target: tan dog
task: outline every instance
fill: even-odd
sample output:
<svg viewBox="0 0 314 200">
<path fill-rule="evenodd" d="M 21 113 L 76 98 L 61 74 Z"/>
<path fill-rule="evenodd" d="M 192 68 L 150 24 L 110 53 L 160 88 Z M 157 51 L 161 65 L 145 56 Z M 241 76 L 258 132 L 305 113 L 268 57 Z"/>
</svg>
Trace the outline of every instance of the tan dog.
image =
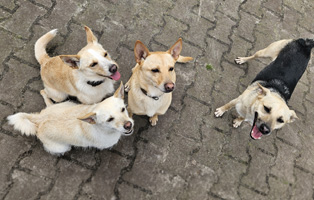
<svg viewBox="0 0 314 200">
<path fill-rule="evenodd" d="M 52 105 L 43 110 L 39 113 L 30 114 L 24 113 L 18 113 L 8 117 L 9 124 L 14 125 L 15 129 L 20 131 L 27 136 L 32 135 L 36 135 L 43 144 L 46 151 L 53 154 L 62 154 L 71 149 L 71 145 L 82 147 L 95 147 L 99 149 L 109 148 L 117 143 L 121 135 L 129 135 L 133 133 L 134 122 L 128 115 L 124 102 L 124 88 L 122 82 L 120 86 L 116 91 L 112 97 L 106 99 L 100 103 L 92 105 L 77 104 L 70 102 L 65 102 Z"/>
<path fill-rule="evenodd" d="M 49 57 L 45 49 L 47 44 L 56 36 L 57 30 L 53 30 L 42 36 L 35 44 L 35 56 L 41 67 L 41 76 L 45 89 L 40 91 L 47 105 L 48 98 L 58 102 L 64 101 L 69 95 L 77 97 L 79 101 L 85 104 L 91 104 L 99 102 L 105 98 L 108 95 L 114 92 L 114 81 L 120 79 L 120 74 L 118 71 L 118 65 L 110 57 L 109 53 L 98 43 L 97 39 L 89 28 L 85 26 L 87 38 L 87 45 L 82 49 L 81 49 L 77 55 L 62 55 L 54 57 Z"/>
<path fill-rule="evenodd" d="M 158 115 L 163 115 L 167 110 L 171 104 L 172 96 L 171 92 L 175 89 L 176 75 L 174 69 L 175 62 L 181 62 L 185 63 L 192 60 L 194 58 L 179 56 L 182 49 L 182 39 L 180 38 L 167 52 L 150 52 L 142 42 L 137 41 L 134 49 L 135 57 L 137 64 L 132 70 L 132 75 L 126 85 L 126 90 L 128 93 L 128 110 L 131 117 L 133 113 L 139 115 L 146 115 L 150 117 L 149 122 L 150 120 L 152 126 L 155 126 L 158 120 Z"/>
<path fill-rule="evenodd" d="M 253 125 L 250 134 L 253 139 L 260 139 L 262 135 L 269 135 L 273 130 L 282 128 L 285 124 L 293 122 L 297 117 L 295 111 L 289 109 L 287 103 L 291 96 L 299 80 L 302 76 L 307 66 L 311 56 L 311 50 L 314 46 L 314 41 L 310 39 L 299 39 L 295 40 L 281 40 L 273 43 L 266 48 L 256 52 L 253 56 L 245 57 L 239 57 L 234 61 L 238 64 L 242 64 L 249 60 L 259 57 L 269 57 L 274 60 L 260 72 L 255 78 L 252 83 L 238 98 L 234 99 L 225 105 L 215 110 L 215 116 L 220 117 L 227 111 L 233 107 L 235 107 L 239 115 L 240 116 L 233 121 L 233 125 L 236 129 L 244 120 L 249 122 Z"/>
</svg>

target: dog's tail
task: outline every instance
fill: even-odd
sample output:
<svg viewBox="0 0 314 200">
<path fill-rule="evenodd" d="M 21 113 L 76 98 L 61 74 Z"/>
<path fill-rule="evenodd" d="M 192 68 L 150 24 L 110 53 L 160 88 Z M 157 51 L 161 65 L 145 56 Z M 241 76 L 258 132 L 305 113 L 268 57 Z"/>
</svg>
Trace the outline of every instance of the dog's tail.
<svg viewBox="0 0 314 200">
<path fill-rule="evenodd" d="M 32 120 L 34 114 L 20 113 L 16 113 L 16 114 L 8 116 L 7 119 L 9 124 L 14 126 L 14 129 L 18 130 L 23 134 L 27 135 L 27 136 L 31 135 L 35 135 L 37 131 L 37 126 Z"/>
<path fill-rule="evenodd" d="M 193 60 L 193 59 L 194 58 L 190 57 L 181 56 L 181 54 L 177 60 L 177 62 L 182 63 L 186 63 Z"/>
<path fill-rule="evenodd" d="M 35 44 L 35 56 L 37 60 L 41 65 L 43 60 L 45 57 L 46 59 L 49 58 L 49 57 L 46 51 L 46 47 L 49 42 L 55 37 L 58 31 L 57 29 L 54 29 L 44 35 L 37 40 Z"/>
</svg>

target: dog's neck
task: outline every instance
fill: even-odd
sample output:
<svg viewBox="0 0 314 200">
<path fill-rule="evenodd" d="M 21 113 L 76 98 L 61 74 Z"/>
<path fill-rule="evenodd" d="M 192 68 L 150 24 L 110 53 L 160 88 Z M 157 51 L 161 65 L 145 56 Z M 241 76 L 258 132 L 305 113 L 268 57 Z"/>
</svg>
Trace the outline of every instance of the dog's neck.
<svg viewBox="0 0 314 200">
<path fill-rule="evenodd" d="M 100 85 L 105 81 L 101 80 L 103 81 L 87 81 L 87 84 L 93 86 L 91 87 L 95 87 Z"/>
<path fill-rule="evenodd" d="M 157 100 L 161 99 L 159 98 L 164 94 L 162 94 L 159 96 L 153 96 L 149 95 L 145 89 L 141 88 L 140 88 L 143 94 L 157 101 Z"/>
<path fill-rule="evenodd" d="M 275 92 L 279 94 L 287 103 L 291 96 L 291 94 L 288 87 L 287 86 L 284 82 L 278 79 L 272 79 L 272 80 L 265 82 L 267 81 L 261 81 L 260 84 L 265 87 L 269 89 L 273 92 Z"/>
</svg>

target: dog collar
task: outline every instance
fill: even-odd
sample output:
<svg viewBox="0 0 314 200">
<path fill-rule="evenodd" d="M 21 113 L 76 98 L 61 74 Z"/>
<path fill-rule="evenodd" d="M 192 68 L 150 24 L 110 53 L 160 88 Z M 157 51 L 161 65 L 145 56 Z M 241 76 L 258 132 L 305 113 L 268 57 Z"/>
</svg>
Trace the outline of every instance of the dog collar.
<svg viewBox="0 0 314 200">
<path fill-rule="evenodd" d="M 150 96 L 146 93 L 148 92 L 142 88 L 140 88 L 143 93 L 147 96 L 157 101 L 158 99 L 159 101 L 160 95 L 159 97 L 157 96 Z M 162 95 L 161 94 L 161 96 L 162 96 Z"/>
<path fill-rule="evenodd" d="M 93 86 L 91 87 L 95 87 L 103 83 L 105 81 L 87 81 L 87 84 Z"/>
</svg>

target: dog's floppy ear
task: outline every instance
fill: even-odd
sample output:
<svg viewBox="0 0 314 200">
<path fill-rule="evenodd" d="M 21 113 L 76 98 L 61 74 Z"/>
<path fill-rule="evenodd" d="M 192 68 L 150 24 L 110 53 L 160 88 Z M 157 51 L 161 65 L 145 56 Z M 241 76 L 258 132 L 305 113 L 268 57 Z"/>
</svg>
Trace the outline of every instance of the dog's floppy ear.
<svg viewBox="0 0 314 200">
<path fill-rule="evenodd" d="M 168 53 L 170 53 L 172 57 L 176 60 L 179 58 L 182 48 L 182 40 L 180 37 L 177 42 L 168 50 Z"/>
<path fill-rule="evenodd" d="M 268 92 L 269 94 L 270 90 L 262 86 L 261 84 L 257 83 L 258 84 L 258 88 L 257 89 L 258 95 L 259 97 L 263 97 L 267 95 Z"/>
<path fill-rule="evenodd" d="M 150 54 L 148 49 L 147 48 L 141 41 L 137 40 L 135 44 L 134 50 L 135 58 L 137 63 L 140 64 L 140 63 L 142 59 L 146 59 L 146 57 Z"/>
<path fill-rule="evenodd" d="M 288 123 L 294 122 L 296 119 L 299 119 L 296 114 L 294 110 L 290 110 L 291 115 L 290 113 L 290 120 L 289 118 Z"/>
<path fill-rule="evenodd" d="M 78 118 L 78 119 L 83 121 L 86 122 L 90 123 L 91 124 L 96 124 L 96 118 L 97 120 L 96 115 L 96 113 L 90 112 L 92 113 L 89 113 L 85 115 L 82 117 Z"/>
<path fill-rule="evenodd" d="M 115 90 L 114 97 L 124 99 L 124 86 L 122 80 L 119 87 L 116 91 Z"/>
<path fill-rule="evenodd" d="M 76 69 L 79 68 L 80 58 L 80 56 L 78 55 L 61 55 L 59 56 L 64 63 L 71 67 Z"/>
<path fill-rule="evenodd" d="M 98 41 L 96 37 L 95 37 L 93 33 L 89 27 L 85 26 L 84 28 L 85 28 L 87 39 L 87 43 L 93 43 Z"/>
</svg>

